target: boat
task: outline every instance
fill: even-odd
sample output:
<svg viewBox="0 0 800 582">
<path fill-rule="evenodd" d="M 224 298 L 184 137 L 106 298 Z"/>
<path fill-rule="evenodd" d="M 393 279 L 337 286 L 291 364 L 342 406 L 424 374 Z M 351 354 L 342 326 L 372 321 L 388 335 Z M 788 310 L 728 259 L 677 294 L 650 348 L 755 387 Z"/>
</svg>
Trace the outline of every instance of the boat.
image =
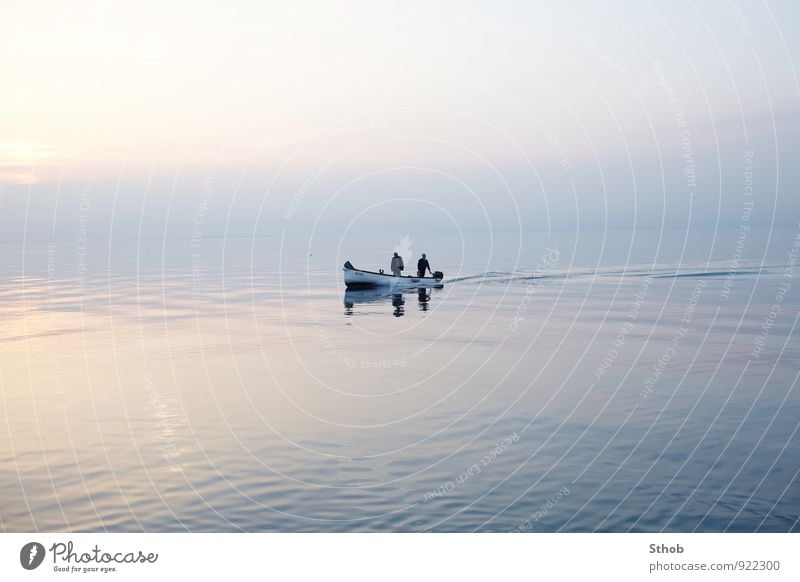
<svg viewBox="0 0 800 582">
<path fill-rule="evenodd" d="M 439 271 L 434 272 L 434 277 L 395 276 L 381 272 L 383 271 L 375 272 L 356 269 L 349 261 L 345 261 L 343 269 L 345 286 L 349 289 L 384 287 L 391 289 L 405 289 L 419 287 L 442 287 L 444 275 Z"/>
</svg>

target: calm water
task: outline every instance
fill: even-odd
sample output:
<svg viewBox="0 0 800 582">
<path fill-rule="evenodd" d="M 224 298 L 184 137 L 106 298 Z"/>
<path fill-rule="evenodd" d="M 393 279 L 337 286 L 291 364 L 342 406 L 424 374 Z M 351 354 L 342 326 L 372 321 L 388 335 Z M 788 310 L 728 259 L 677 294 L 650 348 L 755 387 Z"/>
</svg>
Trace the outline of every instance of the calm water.
<svg viewBox="0 0 800 582">
<path fill-rule="evenodd" d="M 347 259 L 364 268 L 386 267 L 399 237 L 221 239 L 0 245 L 2 331 L 0 335 L 0 522 L 4 531 L 520 531 L 797 531 L 800 508 L 799 371 L 800 266 L 792 266 L 800 243 L 795 230 L 756 231 L 607 233 L 536 235 L 465 235 L 462 241 L 414 234 L 403 252 L 408 264 L 423 251 L 451 280 L 443 289 L 388 295 L 343 292 L 340 265 Z"/>
</svg>

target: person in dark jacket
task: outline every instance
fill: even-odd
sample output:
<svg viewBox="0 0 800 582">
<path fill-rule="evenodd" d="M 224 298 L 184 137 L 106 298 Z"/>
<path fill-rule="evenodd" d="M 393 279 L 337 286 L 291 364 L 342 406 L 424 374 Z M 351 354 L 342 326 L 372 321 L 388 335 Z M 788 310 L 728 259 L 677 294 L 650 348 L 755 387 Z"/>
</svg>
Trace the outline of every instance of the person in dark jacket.
<svg viewBox="0 0 800 582">
<path fill-rule="evenodd" d="M 431 269 L 425 253 L 423 253 L 420 258 L 417 265 L 418 269 L 417 274 L 418 277 L 424 277 L 427 270 L 432 276 L 433 274 Z"/>
</svg>

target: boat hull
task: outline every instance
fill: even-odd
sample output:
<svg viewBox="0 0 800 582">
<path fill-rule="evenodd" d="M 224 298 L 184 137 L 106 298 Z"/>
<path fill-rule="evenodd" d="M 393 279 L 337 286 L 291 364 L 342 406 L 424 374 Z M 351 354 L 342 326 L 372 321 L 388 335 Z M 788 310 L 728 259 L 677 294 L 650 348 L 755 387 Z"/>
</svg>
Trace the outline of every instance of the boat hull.
<svg viewBox="0 0 800 582">
<path fill-rule="evenodd" d="M 443 285 L 443 279 L 434 277 L 393 276 L 388 274 L 365 271 L 353 268 L 353 269 L 343 268 L 345 285 L 348 289 L 369 288 L 379 287 L 393 289 L 404 289 L 418 287 L 439 287 Z"/>
</svg>

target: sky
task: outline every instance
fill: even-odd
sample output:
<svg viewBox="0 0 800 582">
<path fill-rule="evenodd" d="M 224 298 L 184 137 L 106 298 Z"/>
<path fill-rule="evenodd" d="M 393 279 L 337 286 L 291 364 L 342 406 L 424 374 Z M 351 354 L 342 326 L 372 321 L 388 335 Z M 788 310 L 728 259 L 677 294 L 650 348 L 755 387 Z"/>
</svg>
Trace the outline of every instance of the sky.
<svg viewBox="0 0 800 582">
<path fill-rule="evenodd" d="M 800 135 L 800 39 L 794 30 L 800 20 L 798 2 L 420 2 L 229 2 L 4 1 L 0 31 L 0 241 L 28 241 L 151 237 L 232 236 L 357 232 L 424 232 L 738 227 L 750 201 L 752 224 L 796 226 L 800 217 L 800 169 L 796 160 Z"/>
</svg>

